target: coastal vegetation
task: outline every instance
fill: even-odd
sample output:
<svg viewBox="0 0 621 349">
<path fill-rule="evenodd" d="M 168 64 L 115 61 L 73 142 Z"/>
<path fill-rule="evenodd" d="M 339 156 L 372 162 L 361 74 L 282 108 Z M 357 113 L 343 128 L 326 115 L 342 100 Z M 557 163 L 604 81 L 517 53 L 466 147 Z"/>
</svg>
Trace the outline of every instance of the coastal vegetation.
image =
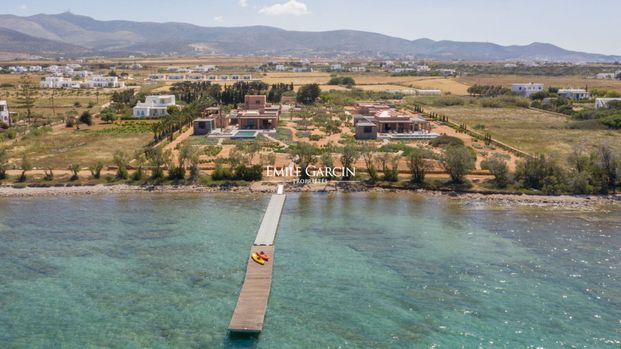
<svg viewBox="0 0 621 349">
<path fill-rule="evenodd" d="M 592 103 L 571 101 L 557 95 L 558 87 L 586 87 L 585 79 L 574 76 L 532 76 L 550 87 L 544 92 L 527 98 L 513 94 L 509 88 L 516 78 L 507 75 L 411 76 L 371 68 L 364 72 L 261 72 L 256 80 L 220 84 L 209 82 L 142 82 L 146 74 L 166 72 L 166 65 L 137 71 L 119 70 L 114 73 L 122 77 L 135 76 L 128 89 L 95 91 L 41 90 L 32 76 L 22 84 L 16 76 L 3 75 L 0 90 L 17 111 L 19 124 L 0 132 L 4 153 L 0 153 L 0 174 L 4 173 L 2 183 L 13 185 L 75 185 L 98 183 L 242 185 L 250 181 L 274 180 L 264 177 L 266 165 L 281 167 L 293 162 L 300 167 L 349 165 L 358 169 L 355 177 L 327 175 L 322 179 L 361 182 L 365 186 L 404 188 L 541 193 L 610 193 L 618 188 L 618 180 L 602 169 L 617 166 L 620 149 L 618 104 L 612 101 L 606 108 L 594 110 Z M 206 107 L 217 106 L 224 113 L 241 106 L 245 94 L 265 94 L 269 102 L 279 103 L 283 96 L 294 97 L 299 105 L 284 113 L 274 134 L 251 141 L 214 139 L 210 137 L 187 137 L 192 122 Z M 433 122 L 432 131 L 442 135 L 431 141 L 359 141 L 354 138 L 351 105 L 363 101 L 379 101 L 395 108 L 423 111 Z M 176 94 L 178 106 L 169 110 L 170 115 L 157 120 L 132 120 L 132 107 L 147 94 Z M 619 81 L 588 81 L 589 91 L 596 97 L 616 97 L 621 90 Z M 442 96 L 405 96 L 417 89 L 441 89 Z M 24 154 L 33 167 L 25 171 L 26 179 L 20 183 L 22 158 Z M 601 148 L 607 147 L 614 161 L 603 167 Z M 239 70 L 244 64 L 222 68 L 225 75 Z M 574 166 L 575 153 L 581 153 L 581 168 Z M 432 69 L 457 67 L 453 65 L 432 65 Z M 106 75 L 112 66 L 103 64 Z"/>
</svg>

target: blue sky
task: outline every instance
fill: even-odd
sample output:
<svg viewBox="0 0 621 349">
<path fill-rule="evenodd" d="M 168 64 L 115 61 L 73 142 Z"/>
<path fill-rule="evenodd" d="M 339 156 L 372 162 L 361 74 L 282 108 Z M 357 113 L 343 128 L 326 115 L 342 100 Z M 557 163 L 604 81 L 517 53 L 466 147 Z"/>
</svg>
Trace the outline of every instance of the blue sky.
<svg viewBox="0 0 621 349">
<path fill-rule="evenodd" d="M 621 27 L 618 23 L 621 10 L 621 0 L 597 0 L 587 1 L 565 0 L 321 0 L 183 0 L 165 1 L 143 0 L 53 0 L 3 0 L 0 12 L 21 15 L 30 15 L 40 13 L 58 13 L 67 11 L 100 19 L 120 19 L 162 22 L 170 21 L 185 22 L 206 26 L 226 26 L 269 25 L 291 30 L 320 31 L 338 29 L 354 29 L 376 32 L 408 39 L 429 38 L 436 40 L 478 41 L 499 43 L 504 45 L 537 42 L 549 42 L 568 49 L 590 52 L 621 55 Z"/>
</svg>

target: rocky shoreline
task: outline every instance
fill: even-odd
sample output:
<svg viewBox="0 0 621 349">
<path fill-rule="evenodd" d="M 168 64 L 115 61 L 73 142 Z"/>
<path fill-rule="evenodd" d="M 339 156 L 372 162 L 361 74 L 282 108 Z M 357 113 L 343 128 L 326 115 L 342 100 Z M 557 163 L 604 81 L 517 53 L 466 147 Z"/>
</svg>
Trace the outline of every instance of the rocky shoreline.
<svg viewBox="0 0 621 349">
<path fill-rule="evenodd" d="M 311 184 L 304 185 L 286 184 L 286 192 L 358 192 L 381 193 L 416 193 L 429 196 L 441 196 L 470 203 L 483 202 L 501 205 L 524 206 L 534 206 L 538 207 L 553 206 L 570 208 L 591 207 L 599 205 L 621 204 L 621 196 L 617 195 L 601 196 L 585 196 L 563 195 L 559 196 L 493 193 L 454 192 L 426 190 L 420 189 L 414 190 L 374 187 L 353 183 L 337 185 L 331 184 Z M 0 198 L 21 198 L 49 196 L 54 197 L 60 196 L 77 195 L 115 194 L 134 193 L 274 193 L 277 183 L 263 182 L 257 182 L 247 186 L 210 186 L 188 185 L 141 186 L 124 184 L 110 185 L 65 186 L 13 188 L 9 186 L 0 186 Z"/>
</svg>

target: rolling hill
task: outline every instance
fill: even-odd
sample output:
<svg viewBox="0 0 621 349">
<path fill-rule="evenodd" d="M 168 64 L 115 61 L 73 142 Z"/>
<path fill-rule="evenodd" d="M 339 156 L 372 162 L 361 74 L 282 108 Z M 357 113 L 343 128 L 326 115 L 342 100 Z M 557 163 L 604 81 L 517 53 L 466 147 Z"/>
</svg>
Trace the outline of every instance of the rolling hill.
<svg viewBox="0 0 621 349">
<path fill-rule="evenodd" d="M 42 14 L 26 17 L 11 15 L 0 15 L 0 28 L 4 28 L 0 37 L 0 51 L 13 52 L 25 52 L 38 55 L 96 55 L 137 55 L 184 54 L 285 55 L 310 56 L 394 57 L 413 56 L 423 58 L 451 60 L 481 60 L 488 61 L 531 60 L 609 62 L 620 61 L 621 57 L 571 51 L 550 44 L 538 43 L 522 46 L 503 46 L 491 43 L 444 41 L 435 41 L 427 39 L 409 40 L 364 31 L 344 30 L 317 32 L 289 31 L 267 26 L 231 27 L 204 27 L 183 23 L 136 22 L 119 20 L 103 21 L 67 12 L 53 15 Z M 25 35 L 17 40 L 16 33 Z"/>
</svg>

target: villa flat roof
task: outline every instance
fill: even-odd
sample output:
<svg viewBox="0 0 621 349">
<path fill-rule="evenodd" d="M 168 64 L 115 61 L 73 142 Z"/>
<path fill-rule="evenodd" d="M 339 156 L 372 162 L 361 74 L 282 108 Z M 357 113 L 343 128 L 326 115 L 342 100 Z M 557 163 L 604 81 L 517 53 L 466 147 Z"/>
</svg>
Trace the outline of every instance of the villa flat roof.
<svg viewBox="0 0 621 349">
<path fill-rule="evenodd" d="M 415 122 L 418 120 L 414 120 L 409 118 L 408 119 L 398 120 L 377 120 L 381 123 L 402 123 Z"/>
<path fill-rule="evenodd" d="M 377 127 L 377 125 L 371 122 L 359 122 L 355 125 L 359 126 L 368 127 Z"/>
<path fill-rule="evenodd" d="M 579 93 L 584 93 L 588 92 L 584 89 L 559 89 L 558 92 L 560 93 L 564 92 Z"/>
</svg>

